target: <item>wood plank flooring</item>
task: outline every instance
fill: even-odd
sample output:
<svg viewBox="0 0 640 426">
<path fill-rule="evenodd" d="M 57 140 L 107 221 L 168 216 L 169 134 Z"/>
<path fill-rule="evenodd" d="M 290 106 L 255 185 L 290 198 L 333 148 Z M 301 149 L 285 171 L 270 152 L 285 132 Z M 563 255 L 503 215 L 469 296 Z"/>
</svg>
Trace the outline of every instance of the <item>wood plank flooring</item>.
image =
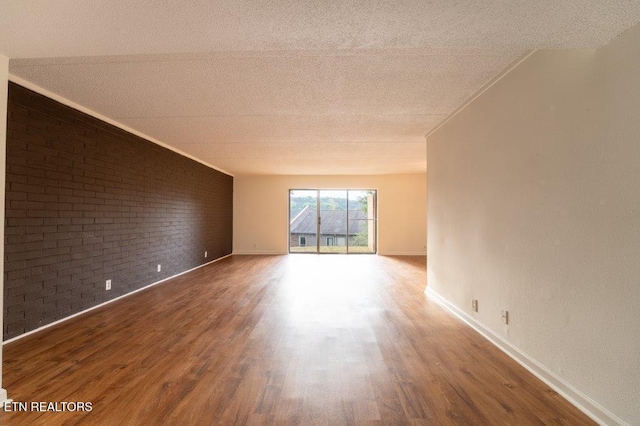
<svg viewBox="0 0 640 426">
<path fill-rule="evenodd" d="M 425 297 L 425 257 L 344 256 L 289 255 L 285 256 L 233 256 L 9 344 L 4 347 L 4 386 L 15 401 L 91 401 L 92 412 L 13 412 L 0 414 L 0 424 L 184 425 L 269 424 L 332 425 L 373 424 L 398 425 L 494 424 L 531 425 L 554 424 L 594 424 L 586 416 L 463 323 Z"/>
</svg>

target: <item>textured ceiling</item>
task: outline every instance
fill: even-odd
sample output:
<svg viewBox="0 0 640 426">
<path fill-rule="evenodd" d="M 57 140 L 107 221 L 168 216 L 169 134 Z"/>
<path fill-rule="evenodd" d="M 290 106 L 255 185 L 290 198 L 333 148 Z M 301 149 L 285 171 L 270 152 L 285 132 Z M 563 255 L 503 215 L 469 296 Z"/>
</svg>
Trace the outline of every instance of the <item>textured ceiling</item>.
<svg viewBox="0 0 640 426">
<path fill-rule="evenodd" d="M 168 1 L 164 0 L 87 2 L 81 0 L 35 1 L 0 1 L 0 52 L 12 58 L 9 72 L 220 168 L 239 174 L 339 174 L 423 172 L 427 169 L 424 135 L 517 58 L 533 48 L 595 47 L 604 44 L 640 19 L 640 1 L 477 1 L 473 0 L 399 1 L 282 1 Z"/>
</svg>

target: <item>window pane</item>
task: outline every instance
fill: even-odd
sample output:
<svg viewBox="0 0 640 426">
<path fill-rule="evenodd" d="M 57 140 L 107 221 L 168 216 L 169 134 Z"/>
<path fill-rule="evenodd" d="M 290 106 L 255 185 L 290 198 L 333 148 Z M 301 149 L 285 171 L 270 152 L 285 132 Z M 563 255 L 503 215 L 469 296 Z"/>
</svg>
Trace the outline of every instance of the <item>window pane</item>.
<svg viewBox="0 0 640 426">
<path fill-rule="evenodd" d="M 368 219 L 371 220 L 375 218 L 375 191 L 371 190 L 349 190 L 349 219 L 358 220 Z"/>
<path fill-rule="evenodd" d="M 346 253 L 347 219 L 347 190 L 320 190 L 320 253 Z M 345 240 L 345 244 L 336 244 L 336 241 L 341 238 Z"/>
<path fill-rule="evenodd" d="M 363 219 L 365 220 L 349 220 L 349 253 L 375 253 L 375 221 Z"/>
<path fill-rule="evenodd" d="M 289 233 L 289 242 L 290 252 L 294 253 L 305 252 L 311 252 L 315 253 L 317 250 L 316 242 L 317 226 L 317 190 L 290 190 Z"/>
</svg>

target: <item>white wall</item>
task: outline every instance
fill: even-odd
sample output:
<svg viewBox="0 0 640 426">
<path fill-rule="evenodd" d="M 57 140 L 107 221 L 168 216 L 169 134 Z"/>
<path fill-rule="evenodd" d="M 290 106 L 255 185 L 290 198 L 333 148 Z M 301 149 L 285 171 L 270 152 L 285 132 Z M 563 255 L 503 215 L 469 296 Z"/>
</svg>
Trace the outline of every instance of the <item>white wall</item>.
<svg viewBox="0 0 640 426">
<path fill-rule="evenodd" d="M 7 108 L 8 76 L 8 67 L 9 61 L 7 57 L 0 55 L 0 223 L 4 224 L 5 206 L 5 186 L 6 164 Z M 6 392 L 2 387 L 2 347 L 0 344 L 0 404 L 8 398 Z M 4 262 L 0 260 L 0 295 L 4 295 L 4 283 L 3 279 L 4 273 Z M 0 331 L 3 331 L 3 301 L 4 297 L 0 297 Z M 0 241 L 4 241 L 4 226 L 0 226 Z M 0 244 L 0 259 L 4 259 L 4 244 Z"/>
<path fill-rule="evenodd" d="M 238 176 L 234 178 L 234 214 L 233 249 L 235 254 L 250 253 L 286 253 L 288 249 L 288 198 L 290 189 L 320 188 L 325 189 L 378 189 L 378 253 L 383 254 L 424 254 L 426 241 L 426 174 L 407 174 L 403 175 L 338 176 Z"/>
<path fill-rule="evenodd" d="M 447 300 L 457 309 L 540 364 L 540 370 L 549 372 L 560 386 L 574 392 L 574 400 L 605 421 L 640 424 L 640 26 L 636 26 L 606 46 L 597 50 L 538 51 L 428 138 L 429 200 L 428 223 L 428 289 Z M 501 324 L 500 309 L 509 309 L 510 325 Z M 479 313 L 470 312 L 471 297 L 479 299 Z"/>
</svg>

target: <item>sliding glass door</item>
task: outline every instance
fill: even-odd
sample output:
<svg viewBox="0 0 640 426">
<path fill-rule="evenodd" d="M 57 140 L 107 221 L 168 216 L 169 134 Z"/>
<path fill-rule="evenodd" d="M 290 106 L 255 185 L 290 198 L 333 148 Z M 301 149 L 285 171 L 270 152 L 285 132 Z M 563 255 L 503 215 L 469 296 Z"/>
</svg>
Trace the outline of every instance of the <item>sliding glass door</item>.
<svg viewBox="0 0 640 426">
<path fill-rule="evenodd" d="M 348 193 L 348 218 L 347 225 L 350 237 L 348 242 L 349 252 L 354 253 L 376 253 L 376 195 L 375 191 L 367 190 L 350 190 Z"/>
<path fill-rule="evenodd" d="M 318 219 L 318 190 L 291 190 L 289 200 L 289 221 L 290 225 L 289 240 L 290 253 L 317 253 L 318 249 L 317 231 Z"/>
<path fill-rule="evenodd" d="M 305 189 L 303 190 L 290 190 L 289 199 L 289 252 L 296 253 L 376 253 L 376 190 L 345 190 Z"/>
<path fill-rule="evenodd" d="M 347 237 L 348 233 L 347 228 L 347 190 L 319 190 L 319 218 L 319 253 L 347 253 Z"/>
</svg>

